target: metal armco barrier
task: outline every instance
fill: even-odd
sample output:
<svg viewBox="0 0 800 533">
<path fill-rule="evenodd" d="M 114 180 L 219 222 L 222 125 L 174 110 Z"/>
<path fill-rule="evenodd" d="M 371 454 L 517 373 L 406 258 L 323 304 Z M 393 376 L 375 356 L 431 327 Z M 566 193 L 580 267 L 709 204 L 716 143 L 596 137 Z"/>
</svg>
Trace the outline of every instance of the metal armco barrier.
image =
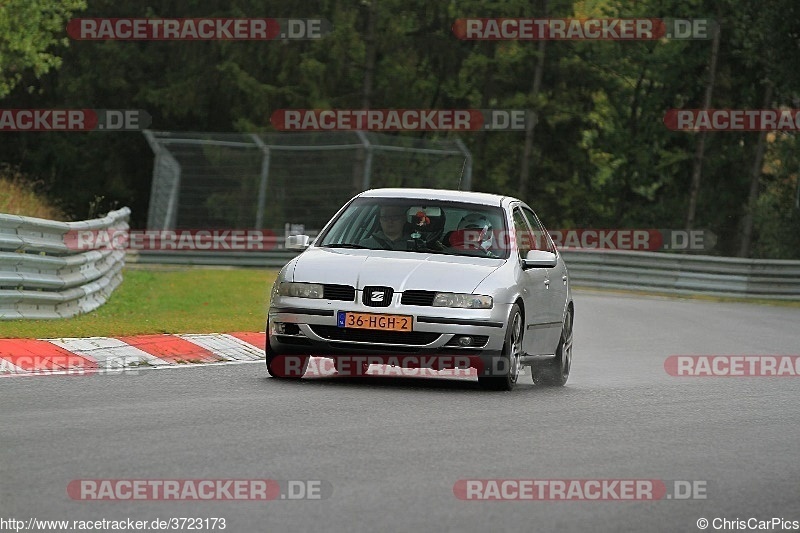
<svg viewBox="0 0 800 533">
<path fill-rule="evenodd" d="M 139 264 L 181 265 L 194 266 L 218 266 L 280 268 L 296 256 L 298 252 L 281 248 L 275 250 L 263 252 L 259 251 L 245 252 L 219 251 L 133 251 L 128 253 L 128 263 Z"/>
<path fill-rule="evenodd" d="M 696 255 L 682 255 L 665 253 L 598 250 L 562 251 L 573 285 L 602 288 L 637 290 L 674 294 L 701 295 L 789 300 L 800 300 L 800 261 L 748 259 Z"/>
<path fill-rule="evenodd" d="M 62 222 L 12 215 L 0 214 L 0 320 L 27 319 L 53 319 L 69 317 L 92 311 L 104 303 L 112 292 L 122 281 L 122 271 L 126 256 L 123 250 L 100 249 L 94 250 L 76 250 L 65 243 L 65 237 L 79 231 L 116 230 L 127 230 L 130 210 L 126 207 L 109 213 L 103 218 L 77 222 Z"/>
<path fill-rule="evenodd" d="M 701 295 L 789 300 L 800 300 L 800 261 L 743 259 L 695 255 L 681 255 L 669 253 L 595 250 L 563 250 L 562 254 L 568 267 L 573 285 L 587 287 L 634 290 L 683 295 Z M 217 252 L 183 251 L 134 252 L 129 255 L 129 262 L 150 264 L 203 265 L 247 267 L 280 268 L 298 254 L 283 248 L 280 239 L 277 249 L 269 252 Z"/>
</svg>

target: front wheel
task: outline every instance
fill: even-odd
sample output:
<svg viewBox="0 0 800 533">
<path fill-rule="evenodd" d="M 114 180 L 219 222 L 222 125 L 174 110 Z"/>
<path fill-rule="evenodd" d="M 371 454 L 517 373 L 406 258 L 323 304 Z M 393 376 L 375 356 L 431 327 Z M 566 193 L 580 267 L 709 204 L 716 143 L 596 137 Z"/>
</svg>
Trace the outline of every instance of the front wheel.
<svg viewBox="0 0 800 533">
<path fill-rule="evenodd" d="M 308 367 L 310 357 L 306 355 L 283 355 L 277 354 L 272 350 L 267 341 L 266 356 L 266 364 L 269 375 L 274 378 L 283 379 L 298 379 L 303 377 Z"/>
<path fill-rule="evenodd" d="M 519 377 L 521 366 L 521 355 L 523 332 L 523 319 L 518 305 L 514 304 L 510 313 L 505 339 L 500 359 L 493 359 L 491 364 L 485 365 L 478 377 L 480 387 L 487 390 L 502 390 L 509 391 L 513 389 Z"/>
<path fill-rule="evenodd" d="M 549 386 L 564 386 L 568 380 L 571 367 L 572 358 L 573 336 L 573 322 L 572 313 L 570 310 L 565 318 L 560 341 L 554 358 L 544 361 L 535 363 L 532 369 L 532 374 L 533 382 L 538 385 Z"/>
</svg>

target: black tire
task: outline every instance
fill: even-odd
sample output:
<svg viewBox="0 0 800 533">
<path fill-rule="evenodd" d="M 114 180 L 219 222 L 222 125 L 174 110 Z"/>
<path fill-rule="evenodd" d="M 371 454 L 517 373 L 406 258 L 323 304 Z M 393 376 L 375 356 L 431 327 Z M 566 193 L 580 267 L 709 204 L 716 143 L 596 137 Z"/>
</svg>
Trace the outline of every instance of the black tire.
<svg viewBox="0 0 800 533">
<path fill-rule="evenodd" d="M 520 360 L 522 341 L 524 333 L 524 321 L 518 305 L 514 304 L 510 312 L 506 332 L 505 340 L 498 364 L 485 364 L 478 377 L 480 387 L 486 390 L 511 391 L 518 381 L 521 368 Z"/>
<path fill-rule="evenodd" d="M 283 379 L 299 379 L 303 377 L 308 367 L 310 356 L 304 355 L 284 355 L 276 354 L 267 343 L 266 356 L 266 364 L 269 375 L 274 378 Z"/>
<path fill-rule="evenodd" d="M 538 385 L 547 386 L 563 386 L 567 383 L 571 369 L 573 340 L 573 319 L 572 312 L 568 311 L 562 327 L 561 339 L 557 348 L 555 357 L 548 360 L 535 363 L 531 368 L 533 382 Z"/>
</svg>

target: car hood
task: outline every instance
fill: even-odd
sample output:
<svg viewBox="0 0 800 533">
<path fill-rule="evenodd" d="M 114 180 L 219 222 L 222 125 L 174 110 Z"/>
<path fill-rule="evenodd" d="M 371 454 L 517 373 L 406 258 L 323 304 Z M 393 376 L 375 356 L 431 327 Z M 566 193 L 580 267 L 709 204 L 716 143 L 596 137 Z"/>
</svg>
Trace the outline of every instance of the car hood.
<svg viewBox="0 0 800 533">
<path fill-rule="evenodd" d="M 312 247 L 296 258 L 293 273 L 293 281 L 351 285 L 361 290 L 364 286 L 391 286 L 397 293 L 409 289 L 448 292 L 463 292 L 470 293 L 489 275 L 500 267 L 506 260 L 500 259 L 390 251 L 329 249 Z"/>
</svg>

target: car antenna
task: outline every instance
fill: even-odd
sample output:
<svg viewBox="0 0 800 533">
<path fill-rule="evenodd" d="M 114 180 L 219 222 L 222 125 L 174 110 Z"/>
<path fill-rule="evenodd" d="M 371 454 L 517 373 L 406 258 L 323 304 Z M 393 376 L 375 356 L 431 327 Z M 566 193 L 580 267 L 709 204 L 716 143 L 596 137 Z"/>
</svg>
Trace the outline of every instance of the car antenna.
<svg viewBox="0 0 800 533">
<path fill-rule="evenodd" d="M 467 160 L 465 156 L 462 166 L 461 172 L 459 178 L 458 186 L 457 190 L 461 191 L 461 184 L 466 164 Z"/>
</svg>

